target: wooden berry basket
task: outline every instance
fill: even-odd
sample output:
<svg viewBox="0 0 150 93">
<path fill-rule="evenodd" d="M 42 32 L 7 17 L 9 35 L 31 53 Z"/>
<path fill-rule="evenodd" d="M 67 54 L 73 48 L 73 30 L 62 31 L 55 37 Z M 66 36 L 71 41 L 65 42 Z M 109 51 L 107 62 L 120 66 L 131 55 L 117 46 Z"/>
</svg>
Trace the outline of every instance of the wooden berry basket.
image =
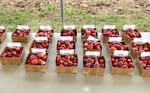
<svg viewBox="0 0 150 93">
<path fill-rule="evenodd" d="M 77 69 L 78 71 L 77 66 L 71 66 L 67 67 L 63 66 L 57 66 L 56 64 L 56 69 L 57 73 L 77 73 Z M 75 54 L 73 55 L 77 57 L 77 65 L 78 63 L 78 58 L 77 54 Z M 61 56 L 63 56 L 62 54 Z"/>
<path fill-rule="evenodd" d="M 123 41 L 127 43 L 130 43 L 135 37 L 126 37 L 125 35 L 125 31 L 123 29 L 122 32 Z M 136 37 L 137 38 L 141 38 L 141 34 L 140 33 L 140 37 Z M 136 33 L 137 32 L 139 31 L 135 29 Z"/>
<path fill-rule="evenodd" d="M 29 32 L 29 34 L 25 37 L 17 37 L 13 36 L 13 33 L 15 33 L 15 30 L 12 34 L 12 41 L 15 42 L 28 43 L 29 39 L 30 41 L 31 32 Z M 29 29 L 29 31 L 30 31 L 30 30 Z"/>
<path fill-rule="evenodd" d="M 102 29 L 102 39 L 103 43 L 107 43 L 109 40 L 109 36 L 103 36 L 104 29 Z M 117 29 L 114 30 L 117 30 L 118 36 L 113 36 L 115 37 L 119 37 L 119 33 Z"/>
<path fill-rule="evenodd" d="M 17 64 L 17 65 L 21 64 L 22 60 L 23 62 L 23 58 L 25 51 L 23 47 L 23 50 L 20 56 L 21 57 L 4 57 L 0 56 L 0 59 L 3 65 L 8 64 Z M 5 47 L 2 53 L 1 52 L 1 56 L 8 48 L 9 47 Z"/>
<path fill-rule="evenodd" d="M 132 76 L 134 72 L 134 68 L 125 68 L 113 67 L 112 62 L 110 63 L 111 65 L 111 73 L 114 74 L 123 75 L 127 75 Z M 133 59 L 129 56 L 126 58 L 131 58 L 133 62 Z M 111 57 L 112 57 L 112 56 L 111 55 Z"/>
<path fill-rule="evenodd" d="M 141 76 L 146 77 L 150 77 L 150 70 L 148 70 L 144 69 L 139 60 L 139 59 L 138 57 L 137 64 L 138 68 L 141 75 Z"/>
<path fill-rule="evenodd" d="M 109 41 L 107 47 L 108 52 L 110 55 L 111 57 L 114 53 L 114 51 L 111 51 L 109 47 Z M 122 43 L 127 44 L 123 41 L 121 42 L 119 43 Z M 127 50 L 124 51 L 129 51 L 129 46 Z M 128 55 L 129 57 L 130 55 L 130 51 Z"/>
<path fill-rule="evenodd" d="M 25 61 L 25 65 L 24 65 L 26 73 L 27 72 L 46 72 L 47 67 L 48 63 L 48 57 L 46 63 L 45 65 L 36 65 L 26 64 L 26 63 L 28 59 L 31 54 L 32 53 L 29 53 L 26 60 Z"/>
<path fill-rule="evenodd" d="M 50 39 L 49 37 L 48 40 L 51 44 L 54 37 L 54 30 L 53 29 L 49 30 L 53 33 L 53 35 Z M 40 30 L 38 30 L 35 36 L 37 37 L 41 37 L 36 35 L 38 34 L 38 33 L 42 31 Z M 42 35 L 42 37 L 43 37 L 43 36 Z"/>
<path fill-rule="evenodd" d="M 29 49 L 31 53 L 31 49 L 33 45 L 36 41 L 37 40 L 33 40 Z M 49 46 L 47 49 L 48 52 L 50 47 L 50 42 L 49 44 L 50 40 L 49 42 L 48 40 Z M 44 49 L 44 48 L 43 47 L 43 49 Z"/>
<path fill-rule="evenodd" d="M 0 43 L 2 43 L 5 39 L 7 36 L 7 32 L 5 30 L 4 32 L 0 38 Z"/>
<path fill-rule="evenodd" d="M 84 67 L 83 70 L 83 74 L 88 75 L 92 75 L 103 76 L 105 71 L 105 68 L 92 68 Z M 106 64 L 104 56 L 102 56 L 98 57 L 104 59 L 105 65 L 106 68 Z"/>
</svg>

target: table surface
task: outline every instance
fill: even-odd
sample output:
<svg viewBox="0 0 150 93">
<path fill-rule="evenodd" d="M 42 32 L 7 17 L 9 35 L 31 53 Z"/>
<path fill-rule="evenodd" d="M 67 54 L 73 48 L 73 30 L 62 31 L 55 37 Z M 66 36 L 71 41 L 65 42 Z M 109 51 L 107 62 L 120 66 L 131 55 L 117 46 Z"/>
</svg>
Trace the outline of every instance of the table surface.
<svg viewBox="0 0 150 93">
<path fill-rule="evenodd" d="M 84 75 L 82 73 L 82 63 L 83 65 L 82 57 L 83 53 L 82 52 L 82 48 L 81 37 L 79 33 L 78 35 L 78 39 L 76 45 L 76 50 L 79 58 L 78 73 L 76 74 L 69 74 L 65 73 L 57 74 L 56 71 L 55 61 L 56 53 L 56 43 L 59 38 L 60 33 L 55 33 L 52 45 L 51 45 L 49 53 L 49 62 L 47 67 L 47 71 L 45 73 L 33 72 L 25 72 L 24 65 L 24 61 L 20 65 L 6 65 L 4 66 L 0 64 L 0 93 L 62 93 L 112 93 L 126 93 L 127 91 L 130 93 L 150 93 L 150 78 L 145 78 L 141 77 L 138 70 L 136 65 L 134 76 L 114 75 L 110 74 L 110 68 L 108 52 L 107 52 L 105 43 L 104 45 L 103 43 L 103 55 L 105 56 L 106 60 L 106 68 L 104 76 L 100 76 Z M 11 42 L 11 33 L 8 33 L 7 39 L 1 44 L 0 45 L 0 50 L 2 53 L 2 50 L 6 45 L 7 42 Z M 24 45 L 26 49 L 25 54 L 24 60 L 25 60 L 26 57 L 29 51 L 29 47 L 32 41 L 32 38 L 29 43 Z M 142 36 L 150 40 L 150 33 L 146 32 L 142 32 Z M 34 34 L 32 34 L 32 37 L 34 37 Z M 99 35 L 99 39 L 100 37 L 102 35 Z"/>
</svg>

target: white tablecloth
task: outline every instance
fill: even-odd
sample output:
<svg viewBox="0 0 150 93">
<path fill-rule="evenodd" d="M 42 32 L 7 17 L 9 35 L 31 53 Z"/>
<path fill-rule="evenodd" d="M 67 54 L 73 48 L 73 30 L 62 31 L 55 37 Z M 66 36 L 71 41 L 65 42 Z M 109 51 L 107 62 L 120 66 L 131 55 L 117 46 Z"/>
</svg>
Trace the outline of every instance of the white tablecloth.
<svg viewBox="0 0 150 93">
<path fill-rule="evenodd" d="M 108 53 L 106 49 L 105 44 L 103 44 L 103 55 L 105 56 L 106 60 L 106 69 L 105 73 L 103 77 L 99 76 L 95 76 L 85 75 L 82 74 L 82 62 L 82 45 L 81 41 L 80 34 L 78 34 L 78 39 L 76 45 L 76 49 L 79 59 L 79 65 L 78 67 L 79 69 L 77 74 L 57 74 L 55 68 L 56 47 L 56 43 L 59 37 L 59 33 L 55 33 L 54 39 L 50 49 L 49 61 L 46 73 L 29 72 L 25 72 L 24 67 L 24 62 L 20 65 L 15 66 L 9 65 L 4 66 L 0 64 L 0 93 L 128 93 L 150 93 L 150 78 L 144 78 L 139 75 L 139 72 L 136 65 L 134 76 L 133 74 L 133 76 L 112 75 L 110 72 L 110 67 Z M 12 41 L 11 40 L 10 35 L 12 34 L 8 33 L 8 36 L 4 43 L 3 42 L 0 46 L 1 53 L 4 46 L 5 48 L 6 42 Z M 25 54 L 26 54 L 24 58 L 25 59 L 28 53 L 29 47 L 31 43 L 32 38 L 28 44 L 24 44 L 26 48 Z M 142 36 L 145 38 L 149 39 L 150 42 L 150 33 L 144 32 L 143 31 Z"/>
</svg>

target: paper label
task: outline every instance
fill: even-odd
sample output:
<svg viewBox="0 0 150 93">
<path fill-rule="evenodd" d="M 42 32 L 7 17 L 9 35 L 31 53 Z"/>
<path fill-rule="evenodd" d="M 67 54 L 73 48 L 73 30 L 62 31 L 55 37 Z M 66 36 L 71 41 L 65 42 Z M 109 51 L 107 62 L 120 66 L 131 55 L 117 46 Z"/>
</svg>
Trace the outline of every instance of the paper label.
<svg viewBox="0 0 150 93">
<path fill-rule="evenodd" d="M 47 54 L 46 53 L 46 49 L 33 48 L 31 48 L 32 53 L 36 54 L 40 52 Z"/>
<path fill-rule="evenodd" d="M 119 50 L 115 50 L 113 55 L 116 56 L 120 57 L 124 57 L 129 55 L 129 51 Z"/>
<path fill-rule="evenodd" d="M 29 30 L 29 26 L 23 25 L 19 25 L 16 27 L 20 30 Z"/>
<path fill-rule="evenodd" d="M 0 29 L 5 30 L 5 27 L 4 26 L 0 26 Z"/>
<path fill-rule="evenodd" d="M 89 41 L 100 41 L 98 39 L 92 36 L 90 36 L 86 39 Z"/>
<path fill-rule="evenodd" d="M 61 36 L 59 40 L 64 40 L 65 41 L 66 40 L 73 41 L 73 37 L 71 36 Z"/>
<path fill-rule="evenodd" d="M 122 41 L 122 37 L 109 37 L 109 42 L 121 42 Z"/>
<path fill-rule="evenodd" d="M 141 38 L 134 38 L 134 40 L 133 41 L 137 44 L 144 44 L 149 42 L 145 39 Z"/>
<path fill-rule="evenodd" d="M 74 54 L 74 51 L 76 50 L 72 49 L 70 50 L 60 50 L 60 54 L 65 55 L 70 54 Z"/>
<path fill-rule="evenodd" d="M 52 30 L 51 26 L 47 26 L 41 25 L 40 28 L 42 30 Z"/>
<path fill-rule="evenodd" d="M 141 55 L 139 56 L 143 57 L 150 56 L 150 52 L 141 52 Z"/>
<path fill-rule="evenodd" d="M 95 27 L 95 25 L 83 25 L 83 29 L 94 29 Z"/>
<path fill-rule="evenodd" d="M 64 25 L 64 27 L 62 27 L 66 30 L 71 29 L 75 29 L 75 25 Z"/>
<path fill-rule="evenodd" d="M 38 42 L 48 41 L 48 38 L 46 37 L 35 37 L 34 40 Z"/>
<path fill-rule="evenodd" d="M 115 25 L 104 25 L 103 29 L 115 29 L 116 28 Z"/>
<path fill-rule="evenodd" d="M 86 51 L 85 54 L 87 56 L 100 56 L 100 52 L 98 51 Z"/>
<path fill-rule="evenodd" d="M 21 43 L 17 42 L 10 42 L 12 43 L 7 43 L 7 47 L 11 48 L 22 47 Z"/>
<path fill-rule="evenodd" d="M 123 28 L 123 30 L 134 29 L 135 29 L 135 25 L 124 25 Z"/>
</svg>

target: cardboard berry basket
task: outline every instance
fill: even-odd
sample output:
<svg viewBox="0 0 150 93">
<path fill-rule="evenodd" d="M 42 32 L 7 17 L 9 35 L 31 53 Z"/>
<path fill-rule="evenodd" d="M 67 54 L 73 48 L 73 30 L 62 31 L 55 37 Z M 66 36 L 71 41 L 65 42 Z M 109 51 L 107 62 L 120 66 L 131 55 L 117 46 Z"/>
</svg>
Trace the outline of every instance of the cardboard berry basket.
<svg viewBox="0 0 150 93">
<path fill-rule="evenodd" d="M 113 55 L 115 50 L 121 50 L 129 51 L 129 47 L 128 46 L 125 42 L 121 41 L 122 42 L 114 42 L 114 44 L 119 44 L 127 47 L 128 48 L 123 47 L 126 49 L 122 49 L 120 48 L 124 48 L 119 46 L 119 49 L 117 48 L 118 46 L 114 47 L 110 47 L 110 44 L 113 42 L 108 42 L 107 49 L 108 49 L 108 53 L 111 55 L 109 56 Z M 128 57 L 130 54 L 129 52 Z M 114 50 L 114 48 L 115 48 L 115 49 Z"/>
<path fill-rule="evenodd" d="M 3 65 L 8 64 L 17 64 L 17 65 L 21 64 L 22 60 L 23 62 L 23 57 L 25 52 L 24 49 L 24 47 L 20 47 L 23 49 L 22 52 L 19 57 L 3 57 L 2 54 L 6 52 L 7 49 L 10 49 L 7 47 L 6 46 L 1 54 L 0 59 Z"/>
<path fill-rule="evenodd" d="M 34 63 L 34 64 L 32 62 L 35 59 L 31 60 L 31 62 L 28 62 L 30 58 L 31 59 L 31 55 L 33 57 L 33 55 L 35 55 L 35 54 L 30 52 L 27 57 L 27 59 L 25 60 L 25 64 L 24 67 L 25 67 L 25 70 L 26 72 L 46 72 L 47 66 L 48 65 L 48 53 L 46 53 L 46 55 L 45 55 L 47 57 L 46 60 L 44 61 L 44 63 L 41 63 L 39 64 L 39 61 L 40 59 L 38 59 L 38 63 L 37 64 Z M 36 60 L 36 59 L 35 60 Z"/>
<path fill-rule="evenodd" d="M 64 26 L 61 31 L 61 36 L 72 36 L 73 37 L 73 41 L 75 41 L 76 43 L 77 37 L 77 30 L 74 25 L 64 25 Z"/>
<path fill-rule="evenodd" d="M 74 52 L 75 54 L 75 46 L 76 48 L 75 43 L 74 41 L 62 40 L 58 40 L 57 43 L 57 54 L 62 54 L 60 53 L 66 51 L 64 50 L 69 50 Z M 73 46 L 72 47 L 71 49 L 67 49 L 64 47 L 61 49 L 59 49 L 59 42 L 69 42 L 75 45 Z M 61 45 L 61 44 L 60 43 L 60 45 Z"/>
<path fill-rule="evenodd" d="M 17 30 L 13 32 L 12 35 L 12 41 L 15 42 L 27 43 L 30 39 L 31 34 L 30 29 L 28 35 L 23 37 L 19 36 L 15 36 L 13 35 Z"/>
<path fill-rule="evenodd" d="M 102 59 L 104 63 L 104 67 L 90 67 L 86 66 L 86 62 L 83 60 L 83 68 L 84 66 L 83 70 L 83 74 L 88 75 L 92 75 L 103 76 L 105 71 L 105 64 L 106 64 L 104 56 L 98 56 L 98 58 L 97 56 L 98 60 Z M 86 58 L 87 57 L 91 58 L 93 56 L 88 56 L 84 55 L 83 59 Z"/>
<path fill-rule="evenodd" d="M 73 65 L 69 66 L 71 65 L 65 65 L 65 63 L 61 62 L 63 63 L 60 62 L 58 56 L 63 57 L 67 56 L 66 55 L 58 54 L 56 58 L 56 72 L 59 73 L 77 73 L 78 59 L 78 58 L 77 54 L 69 54 L 70 57 L 70 55 L 76 57 L 76 63 L 74 64 L 73 62 Z M 69 64 L 69 63 L 68 62 L 68 64 Z M 62 66 L 62 64 L 63 64 L 63 65 Z"/>
<path fill-rule="evenodd" d="M 111 73 L 114 74 L 123 75 L 127 75 L 132 76 L 134 72 L 134 68 L 136 67 L 131 68 L 127 67 L 129 68 L 121 67 L 114 67 L 112 61 L 113 57 L 115 59 L 120 58 L 117 56 L 111 56 L 110 65 L 111 63 Z M 133 59 L 130 57 L 132 56 L 127 56 L 123 58 L 130 59 L 132 60 L 132 65 L 133 64 L 135 66 L 133 62 Z"/>
<path fill-rule="evenodd" d="M 2 32 L 2 35 L 0 37 L 0 43 L 2 43 L 5 39 L 7 37 L 7 33 L 5 29 L 3 34 Z"/>
<path fill-rule="evenodd" d="M 84 41 L 83 44 L 83 54 L 84 54 L 89 51 L 90 53 L 90 51 L 93 52 L 99 52 L 101 56 L 102 52 L 102 45 L 100 41 L 88 41 Z M 91 44 L 94 43 L 95 45 L 95 42 L 98 44 L 94 46 L 93 45 L 93 49 L 89 49 L 87 48 L 88 46 L 91 47 L 87 44 L 89 43 Z M 100 49 L 95 48 L 98 47 Z"/>
</svg>

